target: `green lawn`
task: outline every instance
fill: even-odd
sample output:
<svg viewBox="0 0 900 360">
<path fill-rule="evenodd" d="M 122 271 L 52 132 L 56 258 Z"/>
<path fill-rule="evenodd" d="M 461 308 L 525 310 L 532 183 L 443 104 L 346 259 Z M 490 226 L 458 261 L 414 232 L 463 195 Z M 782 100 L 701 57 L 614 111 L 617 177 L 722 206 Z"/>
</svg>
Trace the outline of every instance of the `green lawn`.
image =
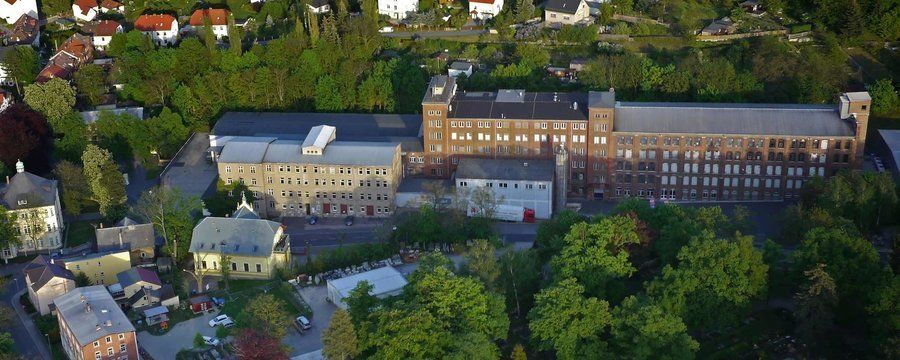
<svg viewBox="0 0 900 360">
<path fill-rule="evenodd" d="M 80 221 L 78 222 L 72 222 L 67 224 L 68 227 L 67 232 L 65 247 L 74 247 L 89 242 L 93 242 L 96 240 L 95 233 L 95 227 L 90 221 Z"/>
<path fill-rule="evenodd" d="M 267 293 L 271 294 L 280 299 L 286 304 L 285 310 L 292 316 L 304 315 L 311 316 L 309 308 L 295 297 L 292 295 L 293 290 L 286 282 L 276 281 L 246 280 L 231 280 L 229 285 L 231 290 L 225 291 L 224 289 L 213 292 L 213 296 L 224 298 L 227 302 L 222 308 L 221 312 L 230 316 L 235 319 L 238 327 L 245 327 L 247 323 L 244 311 L 249 301 L 254 297 L 260 294 Z"/>
</svg>

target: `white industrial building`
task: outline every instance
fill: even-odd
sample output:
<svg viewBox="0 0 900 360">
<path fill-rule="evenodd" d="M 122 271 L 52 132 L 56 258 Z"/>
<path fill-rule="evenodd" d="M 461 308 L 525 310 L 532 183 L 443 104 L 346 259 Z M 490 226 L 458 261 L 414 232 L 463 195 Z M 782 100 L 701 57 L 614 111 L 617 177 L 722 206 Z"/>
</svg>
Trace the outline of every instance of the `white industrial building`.
<svg viewBox="0 0 900 360">
<path fill-rule="evenodd" d="M 552 215 L 555 166 L 554 162 L 549 160 L 491 159 L 463 158 L 459 160 L 455 176 L 455 185 L 459 194 L 464 195 L 479 188 L 484 187 L 491 190 L 495 198 L 500 200 L 498 204 L 523 207 L 533 209 L 537 219 L 549 219 Z"/>
<path fill-rule="evenodd" d="M 366 281 L 374 287 L 370 294 L 378 298 L 383 298 L 399 294 L 407 283 L 407 281 L 400 272 L 390 266 L 379 268 L 327 282 L 327 299 L 341 309 L 347 309 L 347 304 L 342 300 L 349 296 L 351 292 L 357 285 L 360 281 Z"/>
</svg>

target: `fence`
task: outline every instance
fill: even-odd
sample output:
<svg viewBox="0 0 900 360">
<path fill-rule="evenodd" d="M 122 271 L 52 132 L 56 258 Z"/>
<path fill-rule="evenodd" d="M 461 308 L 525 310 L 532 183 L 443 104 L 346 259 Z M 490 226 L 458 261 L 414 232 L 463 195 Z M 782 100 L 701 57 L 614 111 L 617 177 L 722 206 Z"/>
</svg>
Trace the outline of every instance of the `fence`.
<svg viewBox="0 0 900 360">
<path fill-rule="evenodd" d="M 658 25 L 668 28 L 670 28 L 670 24 L 659 21 L 654 19 L 639 17 L 630 16 L 618 14 L 614 14 L 611 19 L 632 23 L 644 23 Z"/>
<path fill-rule="evenodd" d="M 772 35 L 786 35 L 788 31 L 783 29 L 781 30 L 763 31 L 747 33 L 736 34 L 722 35 L 698 35 L 696 39 L 699 41 L 703 41 L 714 42 L 756 37 Z"/>
</svg>

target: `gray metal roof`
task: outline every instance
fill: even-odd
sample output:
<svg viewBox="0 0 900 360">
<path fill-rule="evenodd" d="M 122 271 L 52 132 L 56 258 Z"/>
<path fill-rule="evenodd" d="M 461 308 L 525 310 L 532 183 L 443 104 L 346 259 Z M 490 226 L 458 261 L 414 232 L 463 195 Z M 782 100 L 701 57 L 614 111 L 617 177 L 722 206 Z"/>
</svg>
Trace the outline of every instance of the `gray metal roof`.
<svg viewBox="0 0 900 360">
<path fill-rule="evenodd" d="M 47 255 L 40 255 L 26 265 L 23 272 L 27 277 L 31 287 L 33 291 L 37 291 L 54 278 L 58 277 L 74 281 L 75 276 L 71 271 L 56 263 L 52 258 Z"/>
<path fill-rule="evenodd" d="M 445 75 L 434 75 L 431 79 L 427 88 L 426 87 L 426 92 L 423 98 L 423 103 L 437 103 L 446 104 L 452 99 L 457 87 L 455 78 Z M 437 89 L 443 89 L 439 93 Z"/>
<path fill-rule="evenodd" d="M 0 184 L 0 204 L 10 210 L 15 210 L 55 205 L 57 193 L 57 181 L 43 178 L 25 171 L 14 175 L 10 180 L 9 184 Z M 20 201 L 26 201 L 22 205 L 18 205 Z"/>
<path fill-rule="evenodd" d="M 150 270 L 138 267 L 134 267 L 121 272 L 116 275 L 119 284 L 124 288 L 139 282 L 145 282 L 157 285 L 162 287 L 162 283 L 156 273 Z"/>
<path fill-rule="evenodd" d="M 468 71 L 472 70 L 473 65 L 471 63 L 462 61 L 456 61 L 452 63 L 451 62 L 450 69 L 452 69 L 462 71 Z"/>
<path fill-rule="evenodd" d="M 588 101 L 589 107 L 596 108 L 613 108 L 615 105 L 615 91 L 590 91 Z"/>
<path fill-rule="evenodd" d="M 312 128 L 319 125 L 328 125 L 340 129 L 338 139 L 348 141 L 391 142 L 402 143 L 403 151 L 421 152 L 423 148 L 421 138 L 422 116 L 417 114 L 364 114 L 342 113 L 277 113 L 227 112 L 217 121 L 211 133 L 217 136 L 239 136 L 270 137 L 285 140 L 304 140 Z"/>
<path fill-rule="evenodd" d="M 396 143 L 380 142 L 361 142 L 335 141 L 327 145 L 321 155 L 308 155 L 302 153 L 302 143 L 298 140 L 277 140 L 269 142 L 270 138 L 262 138 L 261 141 L 231 141 L 224 146 L 218 161 L 224 163 L 247 163 L 251 164 L 270 163 L 287 163 L 310 164 L 371 166 L 388 166 L 392 165 L 395 152 L 400 152 L 400 145 Z"/>
<path fill-rule="evenodd" d="M 880 134 L 893 158 L 894 164 L 894 169 L 900 169 L 900 130 L 895 130 L 879 129 L 878 131 Z"/>
<path fill-rule="evenodd" d="M 500 94 L 492 92 L 463 92 L 456 95 L 451 102 L 449 118 L 464 119 L 507 119 L 538 120 L 587 120 L 588 97 L 583 93 L 539 93 L 529 92 L 517 93 L 522 90 L 501 90 Z"/>
<path fill-rule="evenodd" d="M 545 10 L 556 12 L 571 14 L 575 14 L 582 0 L 548 0 L 545 5 Z"/>
<path fill-rule="evenodd" d="M 199 224 L 193 230 L 190 248 L 190 252 L 194 253 L 201 252 L 223 252 L 227 254 L 268 257 L 279 240 L 274 237 L 282 224 L 273 221 L 260 219 L 208 217 L 201 220 Z M 223 249 L 222 242 L 226 244 Z"/>
<path fill-rule="evenodd" d="M 113 299 L 107 289 L 101 285 L 76 288 L 55 299 L 54 303 L 60 315 L 71 330 L 79 344 L 83 346 L 109 335 L 135 331 L 134 327 Z"/>
<path fill-rule="evenodd" d="M 133 220 L 126 217 L 114 227 L 96 229 L 96 238 L 98 251 L 107 251 L 123 249 L 128 250 L 152 247 L 155 245 L 155 232 L 152 224 L 139 224 Z"/>
<path fill-rule="evenodd" d="M 840 119 L 835 107 L 824 105 L 781 104 L 749 104 L 621 102 L 616 105 L 614 131 L 623 132 L 650 133 L 717 134 L 729 134 L 803 136 L 834 136 L 839 137 L 854 136 L 854 131 L 849 123 Z"/>
<path fill-rule="evenodd" d="M 523 181 L 552 181 L 555 171 L 555 165 L 553 161 L 547 160 L 492 159 L 470 158 L 461 158 L 456 171 L 456 179 L 475 179 L 498 180 Z"/>
</svg>

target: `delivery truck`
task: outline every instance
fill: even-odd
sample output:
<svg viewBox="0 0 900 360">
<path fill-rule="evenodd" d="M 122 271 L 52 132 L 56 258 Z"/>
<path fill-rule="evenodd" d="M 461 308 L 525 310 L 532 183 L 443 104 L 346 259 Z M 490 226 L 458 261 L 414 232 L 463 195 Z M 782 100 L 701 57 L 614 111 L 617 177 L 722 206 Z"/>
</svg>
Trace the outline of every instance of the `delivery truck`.
<svg viewBox="0 0 900 360">
<path fill-rule="evenodd" d="M 531 223 L 535 222 L 535 213 L 533 209 L 522 207 L 524 206 L 504 205 L 497 205 L 491 217 L 497 220 L 515 222 L 526 222 Z M 470 207 L 467 213 L 468 217 L 485 216 L 483 209 L 475 207 Z"/>
</svg>

